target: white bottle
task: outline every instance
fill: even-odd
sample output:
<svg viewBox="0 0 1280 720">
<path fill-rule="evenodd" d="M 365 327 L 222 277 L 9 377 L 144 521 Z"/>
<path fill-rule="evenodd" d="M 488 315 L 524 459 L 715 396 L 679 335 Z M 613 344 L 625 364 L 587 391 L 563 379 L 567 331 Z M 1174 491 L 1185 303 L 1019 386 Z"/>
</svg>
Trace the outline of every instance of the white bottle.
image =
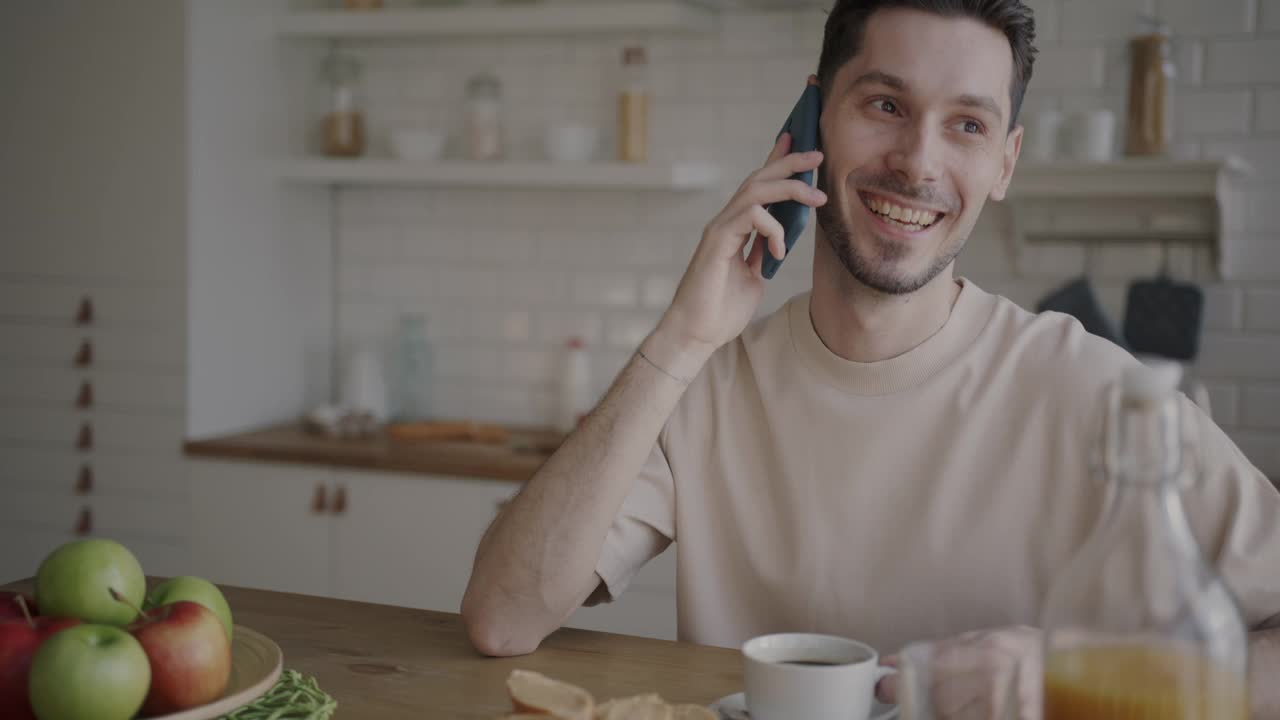
<svg viewBox="0 0 1280 720">
<path fill-rule="evenodd" d="M 369 413 L 377 423 L 388 419 L 388 407 L 389 395 L 383 369 L 383 360 L 379 351 L 370 344 L 363 344 L 355 347 L 349 356 L 341 394 L 341 402 L 345 410 Z"/>
<path fill-rule="evenodd" d="M 572 432 L 581 420 L 591 409 L 593 404 L 591 396 L 589 359 L 582 338 L 574 337 L 567 340 L 560 387 L 560 399 L 555 429 L 565 433 Z"/>
</svg>

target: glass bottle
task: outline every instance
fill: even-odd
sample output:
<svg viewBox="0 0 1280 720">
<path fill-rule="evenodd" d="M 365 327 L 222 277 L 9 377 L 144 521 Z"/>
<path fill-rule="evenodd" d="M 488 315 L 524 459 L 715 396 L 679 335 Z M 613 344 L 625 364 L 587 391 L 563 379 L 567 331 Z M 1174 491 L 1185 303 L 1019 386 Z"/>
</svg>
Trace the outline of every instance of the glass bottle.
<svg viewBox="0 0 1280 720">
<path fill-rule="evenodd" d="M 466 88 L 466 99 L 465 120 L 467 156 L 472 160 L 485 161 L 500 159 L 503 154 L 503 132 L 501 86 L 499 79 L 491 73 L 485 72 L 470 78 Z"/>
<path fill-rule="evenodd" d="M 357 157 L 363 154 L 365 147 L 365 131 L 363 114 L 359 107 L 358 83 L 362 69 L 359 61 L 349 55 L 336 52 L 328 56 L 324 64 L 324 74 L 331 87 L 330 108 L 323 121 L 323 151 L 325 155 L 337 157 Z"/>
<path fill-rule="evenodd" d="M 395 371 L 395 419 L 402 421 L 424 420 L 431 417 L 431 383 L 434 366 L 432 350 L 427 340 L 425 315 L 418 313 L 403 313 L 399 319 Z"/>
<path fill-rule="evenodd" d="M 1110 396 L 1101 466 L 1110 486 L 1104 515 L 1084 545 L 1054 582 L 1044 608 L 1044 720 L 1140 720 L 1163 718 L 1186 720 L 1246 720 L 1250 714 L 1247 687 L 1247 636 L 1241 615 L 1227 586 L 1202 556 L 1183 509 L 1179 491 L 1193 474 L 1184 458 L 1177 388 L 1181 371 L 1174 362 L 1128 370 Z"/>
<path fill-rule="evenodd" d="M 622 75 L 618 103 L 618 156 L 620 161 L 628 163 L 642 163 L 648 160 L 648 121 L 650 90 L 649 72 L 644 47 L 629 47 L 624 50 Z"/>
<path fill-rule="evenodd" d="M 560 393 L 556 429 L 566 434 L 572 432 L 592 408 L 590 369 L 589 360 L 583 339 L 579 337 L 572 337 L 566 343 L 560 386 Z"/>
<path fill-rule="evenodd" d="M 1127 115 L 1126 156 L 1163 156 L 1169 153 L 1173 137 L 1174 99 L 1176 68 L 1172 58 L 1170 31 L 1167 25 L 1153 18 L 1140 18 L 1140 32 L 1130 40 L 1131 60 Z"/>
</svg>

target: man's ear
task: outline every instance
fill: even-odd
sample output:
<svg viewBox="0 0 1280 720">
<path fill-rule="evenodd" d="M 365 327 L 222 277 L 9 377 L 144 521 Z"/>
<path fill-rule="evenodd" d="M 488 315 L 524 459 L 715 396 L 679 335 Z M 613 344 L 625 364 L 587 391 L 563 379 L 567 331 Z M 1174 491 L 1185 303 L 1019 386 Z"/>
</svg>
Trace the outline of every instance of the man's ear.
<svg viewBox="0 0 1280 720">
<path fill-rule="evenodd" d="M 1002 201 L 1006 197 L 1007 191 L 1012 178 L 1020 150 L 1024 133 L 1023 125 L 1017 124 L 1007 135 L 1003 153 L 1003 164 L 1000 178 L 990 194 L 991 200 Z"/>
</svg>

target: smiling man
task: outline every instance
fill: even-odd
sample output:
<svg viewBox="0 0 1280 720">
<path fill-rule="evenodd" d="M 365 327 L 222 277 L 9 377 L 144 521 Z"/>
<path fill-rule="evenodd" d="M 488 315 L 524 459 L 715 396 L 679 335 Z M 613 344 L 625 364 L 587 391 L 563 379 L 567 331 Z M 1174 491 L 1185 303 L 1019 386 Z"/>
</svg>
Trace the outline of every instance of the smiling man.
<svg viewBox="0 0 1280 720">
<path fill-rule="evenodd" d="M 1083 542 L 1104 504 L 1104 488 L 1090 477 L 1089 458 L 1102 429 L 1104 388 L 1136 360 L 1062 314 L 1033 314 L 954 275 L 954 264 L 988 199 L 1001 200 L 1013 176 L 1023 134 L 1016 115 L 1033 67 L 1032 13 L 1017 0 L 840 0 L 830 12 L 817 75 L 825 102 L 820 122 L 822 153 L 791 154 L 786 135 L 707 227 L 670 308 L 598 406 L 498 518 L 481 542 L 462 611 L 474 644 L 486 654 L 529 653 L 580 605 L 616 598 L 643 564 L 676 541 L 680 638 L 731 647 L 755 635 L 780 631 L 818 631 L 859 638 L 890 654 L 913 640 L 938 640 L 948 662 L 936 669 L 944 716 L 996 717 L 1016 663 L 1034 655 L 1041 637 L 1035 626 L 1050 583 Z M 1206 553 L 1234 589 L 1252 635 L 1252 673 L 1261 679 L 1278 668 L 1269 623 L 1280 610 L 1280 495 L 1208 418 L 1182 397 L 1201 471 L 1185 500 L 1193 529 Z M 790 198 L 819 209 L 812 290 L 748 327 L 762 295 L 762 253 L 782 256 L 782 229 L 763 207 Z M 1028 667 L 1019 697 L 1022 716 L 1036 715 L 1038 671 Z M 1253 683 L 1259 716 L 1275 716 L 1274 688 Z M 817 168 L 820 190 L 789 179 L 797 171 Z"/>
</svg>

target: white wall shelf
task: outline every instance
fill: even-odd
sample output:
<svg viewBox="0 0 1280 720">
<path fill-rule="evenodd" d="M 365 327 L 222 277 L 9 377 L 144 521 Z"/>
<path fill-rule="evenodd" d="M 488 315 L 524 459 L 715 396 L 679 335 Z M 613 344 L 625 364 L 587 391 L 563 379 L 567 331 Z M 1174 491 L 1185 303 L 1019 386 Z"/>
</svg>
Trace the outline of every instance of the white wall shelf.
<svg viewBox="0 0 1280 720">
<path fill-rule="evenodd" d="M 714 10 L 678 0 L 661 0 L 650 2 L 537 4 L 482 7 L 447 7 L 424 9 L 356 11 L 308 11 L 283 14 L 277 21 L 277 30 L 282 35 L 302 39 L 438 37 L 488 35 L 537 35 L 606 32 L 669 31 L 705 31 L 715 27 L 717 14 Z"/>
<path fill-rule="evenodd" d="M 1075 162 L 1019 163 L 1009 192 L 1012 200 L 1045 199 L 1116 198 L 1213 198 L 1219 193 L 1220 183 L 1226 175 L 1247 171 L 1247 166 L 1237 158 L 1220 161 L 1193 161 L 1128 158 L 1111 162 L 1099 163 Z"/>
<path fill-rule="evenodd" d="M 331 185 L 429 185 L 483 188 L 694 191 L 716 187 L 720 177 L 719 168 L 710 164 L 686 163 L 634 165 L 617 163 L 574 164 L 541 162 L 501 163 L 449 162 L 415 162 L 385 159 L 338 160 L 327 159 L 301 159 L 284 162 L 279 173 L 286 182 Z"/>
<path fill-rule="evenodd" d="M 1019 164 L 1010 189 L 1009 200 L 1015 249 L 1036 241 L 1096 244 L 1167 242 L 1203 244 L 1216 251 L 1221 269 L 1232 259 L 1232 221 L 1226 217 L 1236 206 L 1232 196 L 1237 186 L 1236 180 L 1249 174 L 1249 165 L 1238 158 L 1204 161 L 1127 158 L 1107 163 L 1060 162 Z"/>
</svg>

